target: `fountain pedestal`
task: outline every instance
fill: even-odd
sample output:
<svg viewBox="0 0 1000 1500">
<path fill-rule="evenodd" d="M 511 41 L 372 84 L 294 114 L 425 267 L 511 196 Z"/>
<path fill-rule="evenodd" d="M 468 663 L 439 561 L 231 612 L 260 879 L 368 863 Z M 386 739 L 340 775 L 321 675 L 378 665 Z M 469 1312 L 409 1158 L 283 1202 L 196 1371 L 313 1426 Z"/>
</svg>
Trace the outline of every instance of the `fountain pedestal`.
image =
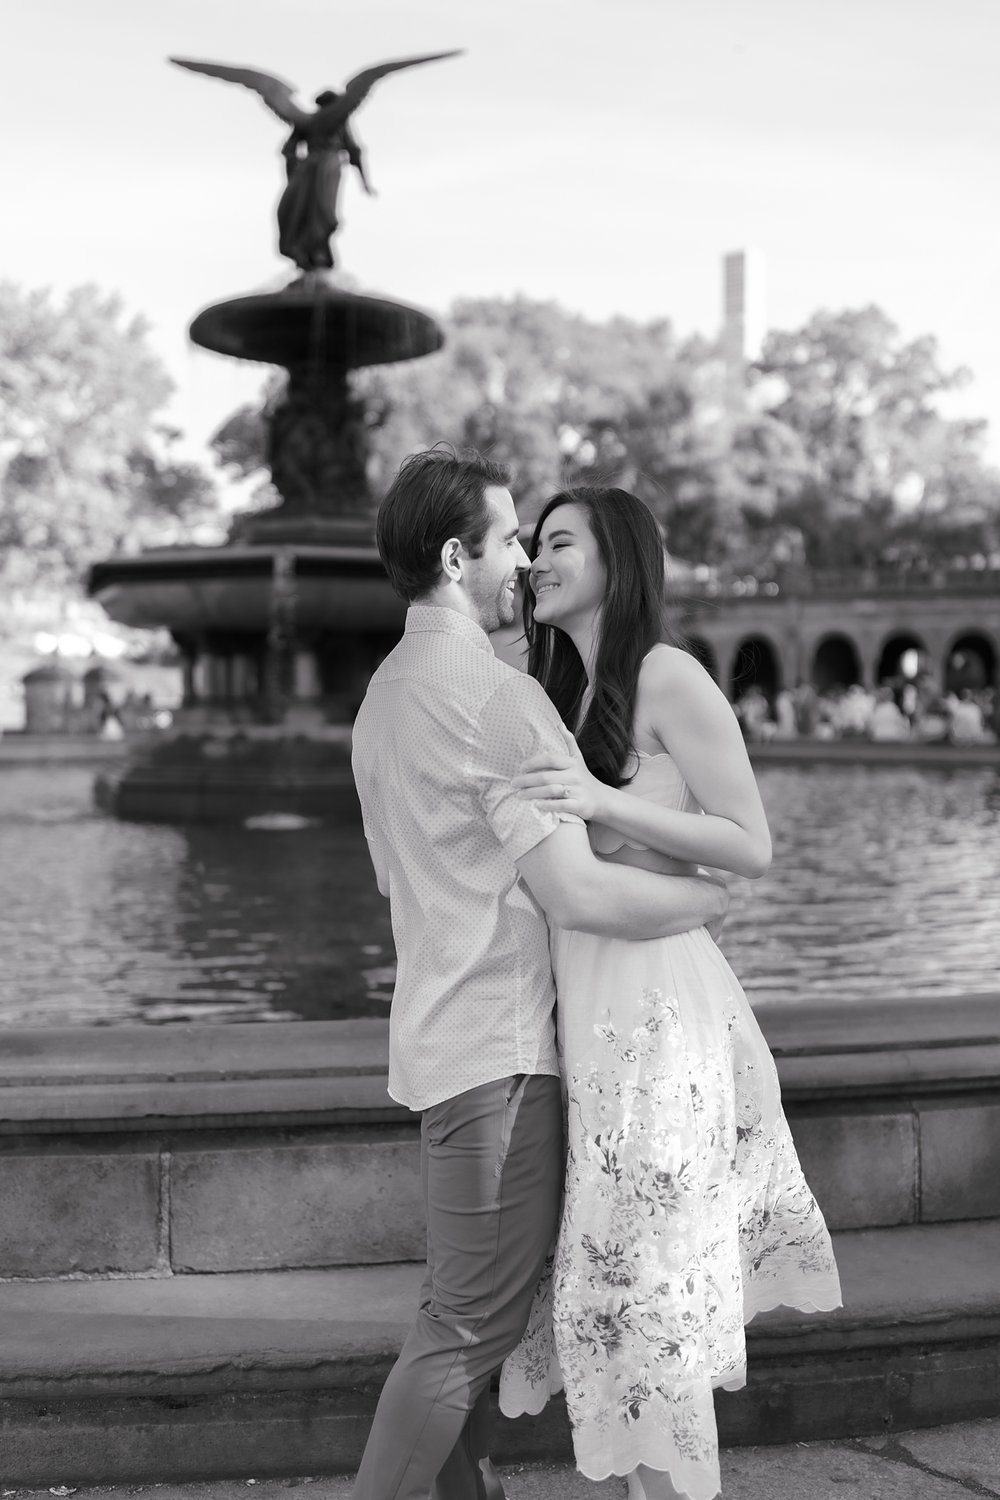
<svg viewBox="0 0 1000 1500">
<path fill-rule="evenodd" d="M 349 728 L 372 672 L 400 635 L 406 607 L 391 592 L 373 543 L 375 502 L 368 480 L 369 419 L 365 406 L 351 386 L 355 368 L 421 357 L 441 347 L 442 333 L 430 315 L 399 303 L 344 291 L 312 272 L 278 292 L 237 298 L 208 307 L 195 318 L 190 331 L 194 343 L 230 356 L 281 365 L 289 372 L 285 398 L 269 419 L 267 459 L 281 503 L 266 511 L 237 518 L 226 546 L 160 549 L 100 562 L 92 568 L 88 588 L 113 618 L 132 627 L 167 627 L 183 654 L 185 695 L 171 733 L 141 743 L 121 773 L 100 778 L 97 800 L 120 816 L 156 820 L 231 818 L 267 811 L 336 818 L 357 812 L 349 766 Z"/>
</svg>

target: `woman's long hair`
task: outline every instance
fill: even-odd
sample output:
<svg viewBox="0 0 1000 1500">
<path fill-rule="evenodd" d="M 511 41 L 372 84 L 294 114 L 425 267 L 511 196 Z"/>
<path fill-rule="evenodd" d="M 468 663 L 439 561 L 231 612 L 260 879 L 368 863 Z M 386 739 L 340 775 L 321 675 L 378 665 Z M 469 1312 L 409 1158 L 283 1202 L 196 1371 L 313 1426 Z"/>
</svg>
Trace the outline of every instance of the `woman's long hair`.
<svg viewBox="0 0 1000 1500">
<path fill-rule="evenodd" d="M 593 697 L 575 736 L 590 771 L 605 784 L 622 787 L 636 774 L 625 774 L 634 753 L 632 733 L 640 663 L 653 646 L 664 640 L 675 641 L 665 622 L 665 563 L 663 539 L 653 515 L 639 498 L 619 488 L 582 487 L 563 491 L 550 498 L 537 521 L 530 545 L 531 559 L 537 556 L 542 526 L 549 514 L 561 504 L 575 504 L 585 509 L 607 574 L 607 586 L 599 611 Z M 576 725 L 587 682 L 585 667 L 570 637 L 562 629 L 535 621 L 533 591 L 526 581 L 523 599 L 523 616 L 528 648 L 528 672 L 542 684 L 564 722 L 572 728 Z"/>
</svg>

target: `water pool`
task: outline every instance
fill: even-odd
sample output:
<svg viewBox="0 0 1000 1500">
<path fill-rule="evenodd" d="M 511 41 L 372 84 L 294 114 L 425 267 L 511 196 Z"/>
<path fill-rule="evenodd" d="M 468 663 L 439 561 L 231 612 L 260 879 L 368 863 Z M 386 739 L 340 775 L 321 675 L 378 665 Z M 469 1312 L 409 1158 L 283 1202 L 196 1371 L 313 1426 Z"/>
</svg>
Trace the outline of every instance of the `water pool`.
<svg viewBox="0 0 1000 1500">
<path fill-rule="evenodd" d="M 330 1019 L 387 1013 L 395 967 L 387 906 L 376 891 L 360 829 L 269 832 L 214 825 L 174 827 L 120 823 L 92 809 L 92 769 L 0 766 L 0 1026 Z M 737 882 L 722 945 L 751 998 L 806 1006 L 815 1001 L 990 993 L 1000 989 L 1000 774 L 991 769 L 935 770 L 854 766 L 762 767 L 758 774 L 776 845 L 772 871 L 758 883 Z"/>
</svg>

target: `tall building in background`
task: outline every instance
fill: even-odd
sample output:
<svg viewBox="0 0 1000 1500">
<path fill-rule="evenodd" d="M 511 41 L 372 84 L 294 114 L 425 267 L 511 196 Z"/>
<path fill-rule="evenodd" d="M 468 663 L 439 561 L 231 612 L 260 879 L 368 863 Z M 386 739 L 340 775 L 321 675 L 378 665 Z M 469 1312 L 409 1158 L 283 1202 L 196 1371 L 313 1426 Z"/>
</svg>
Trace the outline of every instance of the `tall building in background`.
<svg viewBox="0 0 1000 1500">
<path fill-rule="evenodd" d="M 746 390 L 746 365 L 759 356 L 766 329 L 766 297 L 764 256 L 759 250 L 744 249 L 725 254 L 723 264 L 724 277 L 723 294 L 723 341 L 726 407 L 731 415 L 744 409 Z"/>
</svg>

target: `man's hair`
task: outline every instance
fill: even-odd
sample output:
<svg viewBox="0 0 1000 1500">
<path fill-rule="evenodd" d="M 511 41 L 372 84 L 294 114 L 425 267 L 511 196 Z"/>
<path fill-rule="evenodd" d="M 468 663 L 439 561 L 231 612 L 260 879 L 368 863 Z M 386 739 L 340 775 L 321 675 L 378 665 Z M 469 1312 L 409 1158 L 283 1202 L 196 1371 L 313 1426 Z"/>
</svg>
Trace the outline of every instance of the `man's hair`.
<svg viewBox="0 0 1000 1500">
<path fill-rule="evenodd" d="M 435 588 L 441 577 L 441 548 L 452 537 L 459 539 L 471 557 L 479 557 L 493 517 L 484 497 L 487 487 L 510 487 L 509 469 L 472 451 L 460 456 L 446 444 L 437 444 L 430 450 L 410 455 L 402 464 L 379 508 L 375 530 L 379 554 L 395 592 L 411 604 Z"/>
</svg>

